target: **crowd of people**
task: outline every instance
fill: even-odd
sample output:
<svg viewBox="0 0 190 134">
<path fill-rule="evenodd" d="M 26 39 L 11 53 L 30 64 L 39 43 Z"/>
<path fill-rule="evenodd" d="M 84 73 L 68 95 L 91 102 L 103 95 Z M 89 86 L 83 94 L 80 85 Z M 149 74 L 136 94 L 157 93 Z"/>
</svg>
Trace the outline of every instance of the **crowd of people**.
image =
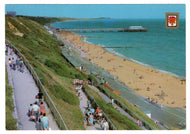
<svg viewBox="0 0 190 134">
<path fill-rule="evenodd" d="M 31 121 L 34 121 L 36 124 L 37 122 L 38 130 L 50 130 L 49 125 L 49 120 L 47 116 L 47 109 L 44 103 L 44 99 L 43 94 L 44 93 L 40 92 L 35 96 L 35 102 L 29 106 L 28 111 L 28 115 Z M 14 57 L 12 57 L 8 59 L 9 68 L 11 71 L 11 69 L 15 71 L 15 70 L 19 69 L 17 70 L 23 73 L 24 71 L 24 62 L 22 57 L 18 57 L 17 56 L 16 61 Z M 8 44 L 6 44 L 6 48 L 5 53 L 8 57 L 8 55 L 13 56 L 13 48 L 10 48 L 10 53 L 7 52 L 9 52 L 8 49 Z"/>
<path fill-rule="evenodd" d="M 87 101 L 87 105 L 84 111 L 84 118 L 86 122 L 87 127 L 88 126 L 92 126 L 96 123 L 100 124 L 101 129 L 104 130 L 109 130 L 109 126 L 107 121 L 105 121 L 107 120 L 103 118 L 103 112 L 98 106 L 95 110 L 88 99 Z M 79 99 L 83 99 L 82 95 L 82 91 L 81 91 L 83 83 L 83 81 L 75 79 L 74 78 L 73 83 L 76 93 L 78 94 Z"/>
<path fill-rule="evenodd" d="M 96 123 L 100 124 L 101 129 L 104 130 L 109 130 L 109 126 L 108 123 L 104 117 L 103 119 L 103 112 L 98 106 L 96 110 L 92 107 L 89 100 L 87 102 L 87 106 L 84 112 L 84 117 L 86 121 L 88 126 L 92 126 Z"/>
<path fill-rule="evenodd" d="M 44 100 L 43 94 L 44 93 L 40 92 L 35 96 L 36 102 L 35 100 L 34 104 L 30 104 L 28 111 L 28 114 L 30 118 L 30 120 L 36 122 L 38 127 L 38 130 L 47 130 L 51 129 L 49 127 L 49 120 L 47 116 L 47 109 L 45 105 L 43 100 Z"/>
<path fill-rule="evenodd" d="M 16 61 L 14 57 L 10 58 L 9 58 L 8 62 L 9 66 L 9 69 L 17 70 L 18 68 L 18 72 L 19 71 L 23 73 L 25 68 L 24 65 L 23 59 L 20 55 L 20 57 L 18 57 L 17 56 Z M 14 49 L 10 48 L 10 55 L 13 56 L 13 50 Z M 8 54 L 8 46 L 6 46 L 6 52 L 5 50 L 7 56 Z"/>
</svg>

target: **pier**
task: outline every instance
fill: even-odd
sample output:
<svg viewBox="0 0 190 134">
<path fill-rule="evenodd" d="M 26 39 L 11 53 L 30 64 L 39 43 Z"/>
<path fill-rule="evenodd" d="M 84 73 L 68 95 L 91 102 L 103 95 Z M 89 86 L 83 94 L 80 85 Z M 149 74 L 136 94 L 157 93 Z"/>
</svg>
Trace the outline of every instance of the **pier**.
<svg viewBox="0 0 190 134">
<path fill-rule="evenodd" d="M 149 30 L 145 28 L 141 29 L 137 29 L 123 28 L 101 28 L 99 29 L 58 29 L 60 30 L 72 32 L 146 32 Z"/>
</svg>

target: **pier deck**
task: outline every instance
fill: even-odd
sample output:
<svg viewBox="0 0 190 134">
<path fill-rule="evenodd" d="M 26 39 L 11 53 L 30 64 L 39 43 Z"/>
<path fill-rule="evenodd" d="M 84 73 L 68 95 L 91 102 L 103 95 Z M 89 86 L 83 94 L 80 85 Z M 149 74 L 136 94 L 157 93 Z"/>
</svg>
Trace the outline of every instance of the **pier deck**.
<svg viewBox="0 0 190 134">
<path fill-rule="evenodd" d="M 64 31 L 77 32 L 146 32 L 149 30 L 145 28 L 141 29 L 135 29 L 121 28 L 106 28 L 102 29 L 60 29 Z"/>
</svg>

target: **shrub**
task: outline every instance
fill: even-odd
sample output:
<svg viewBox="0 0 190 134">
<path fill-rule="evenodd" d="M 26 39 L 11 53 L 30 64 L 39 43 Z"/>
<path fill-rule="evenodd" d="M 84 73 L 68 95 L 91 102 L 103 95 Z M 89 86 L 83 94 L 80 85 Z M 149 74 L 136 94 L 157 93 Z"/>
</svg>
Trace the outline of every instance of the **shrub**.
<svg viewBox="0 0 190 134">
<path fill-rule="evenodd" d="M 12 88 L 6 81 L 6 129 L 9 130 L 16 130 L 18 129 L 16 125 L 17 121 L 17 120 L 13 118 L 12 113 L 14 111 L 14 107 L 13 103 L 12 94 L 13 90 L 12 92 Z"/>
</svg>

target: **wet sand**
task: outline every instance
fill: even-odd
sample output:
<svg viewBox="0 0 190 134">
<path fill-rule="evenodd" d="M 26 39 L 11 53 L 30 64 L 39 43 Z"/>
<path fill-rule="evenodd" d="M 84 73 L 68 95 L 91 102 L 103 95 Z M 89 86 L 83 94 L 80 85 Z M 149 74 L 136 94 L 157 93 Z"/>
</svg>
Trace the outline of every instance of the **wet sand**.
<svg viewBox="0 0 190 134">
<path fill-rule="evenodd" d="M 69 32 L 59 32 L 58 34 L 63 38 L 73 44 L 79 49 L 86 53 L 86 57 L 92 61 L 94 63 L 101 67 L 114 76 L 118 78 L 121 82 L 125 83 L 128 87 L 134 90 L 136 94 L 138 94 L 146 98 L 148 97 L 153 100 L 153 101 L 166 106 L 175 107 L 179 107 L 185 109 L 186 109 L 186 81 L 183 81 L 183 80 L 171 75 L 161 72 L 145 66 L 135 63 L 120 57 L 108 52 L 101 47 L 88 43 L 84 42 L 81 40 L 82 36 Z"/>
</svg>

